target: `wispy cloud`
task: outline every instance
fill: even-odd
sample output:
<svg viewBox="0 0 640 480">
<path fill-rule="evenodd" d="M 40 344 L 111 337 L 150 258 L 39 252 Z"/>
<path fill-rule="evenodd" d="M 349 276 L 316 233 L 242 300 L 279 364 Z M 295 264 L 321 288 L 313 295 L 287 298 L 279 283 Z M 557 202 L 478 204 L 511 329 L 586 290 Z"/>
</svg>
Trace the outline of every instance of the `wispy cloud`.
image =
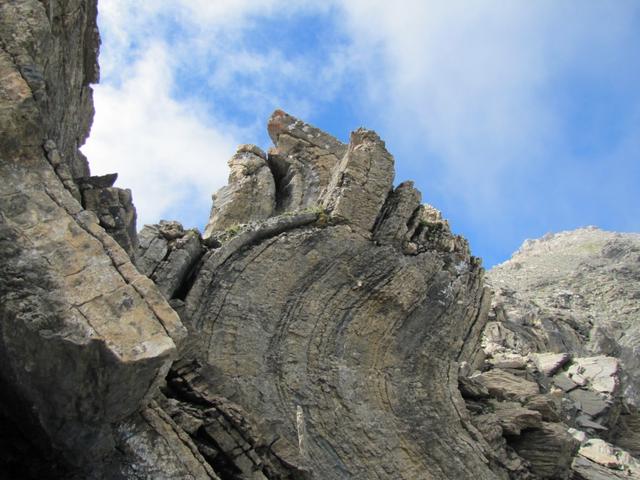
<svg viewBox="0 0 640 480">
<path fill-rule="evenodd" d="M 309 115 L 321 99 L 335 96 L 345 64 L 344 49 L 338 44 L 332 45 L 331 50 L 311 55 L 257 42 L 253 35 L 263 35 L 263 23 L 301 16 L 326 14 L 329 7 L 301 2 L 284 2 L 275 0 L 229 1 L 165 0 L 133 2 L 128 0 L 101 0 L 99 16 L 103 39 L 101 57 L 102 81 L 95 89 L 96 115 L 90 138 L 83 150 L 90 159 L 93 173 L 120 172 L 119 185 L 133 189 L 140 224 L 155 222 L 164 217 L 174 216 L 191 226 L 205 224 L 211 201 L 211 194 L 227 181 L 227 161 L 238 143 L 266 141 L 265 120 L 274 108 L 284 107 L 302 116 Z"/>
<path fill-rule="evenodd" d="M 509 2 L 486 0 L 454 1 L 386 2 L 382 0 L 354 0 L 342 3 L 356 49 L 371 52 L 368 105 L 373 113 L 384 109 L 383 127 L 398 146 L 404 161 L 414 163 L 408 169 L 422 177 L 428 200 L 433 198 L 452 215 L 480 249 L 491 256 L 530 234 L 538 234 L 546 229 L 565 228 L 611 216 L 626 217 L 625 206 L 605 212 L 589 201 L 590 195 L 600 190 L 604 173 L 613 190 L 626 183 L 621 176 L 632 172 L 640 151 L 628 151 L 638 137 L 637 123 L 632 120 L 640 110 L 640 94 L 633 84 L 640 80 L 638 64 L 640 8 L 635 2 L 561 2 L 544 0 L 533 2 Z M 601 151 L 591 147 L 578 152 L 575 147 L 588 137 L 601 144 Z M 639 199 L 637 188 L 625 190 L 625 197 Z M 612 104 L 608 112 L 597 112 L 599 104 Z M 620 132 L 609 131 L 612 123 L 620 124 Z M 601 167 L 607 164 L 615 169 L 603 172 Z M 598 128 L 583 129 L 588 123 Z"/>
<path fill-rule="evenodd" d="M 236 141 L 232 132 L 216 127 L 212 119 L 199 112 L 196 106 L 177 102 L 171 98 L 172 75 L 165 45 L 151 45 L 140 59 L 126 69 L 126 80 L 116 87 L 107 84 L 98 87 L 96 94 L 96 108 L 100 113 L 95 119 L 92 131 L 92 138 L 84 150 L 91 160 L 94 172 L 120 172 L 119 184 L 132 188 L 142 223 L 156 221 L 172 208 L 181 207 L 186 211 L 195 207 L 200 210 L 207 210 L 212 191 L 224 184 L 226 173 L 226 160 L 233 151 Z"/>
<path fill-rule="evenodd" d="M 593 222 L 612 228 L 639 228 L 638 219 L 621 208 L 638 199 L 638 156 L 640 56 L 640 5 L 630 0 L 591 2 L 564 1 L 508 2 L 493 0 L 437 1 L 332 0 L 324 2 L 269 0 L 100 0 L 100 20 L 103 36 L 102 66 L 103 84 L 96 89 L 97 116 L 86 150 L 95 172 L 120 171 L 121 185 L 132 187 L 143 223 L 171 215 L 193 225 L 205 222 L 212 192 L 226 181 L 226 162 L 236 143 L 267 142 L 263 123 L 272 109 L 280 106 L 343 135 L 342 130 L 362 124 L 379 129 L 396 156 L 401 175 L 415 177 L 427 201 L 433 202 L 454 220 L 454 227 L 471 237 L 475 251 L 489 257 L 489 263 L 502 258 L 526 236 Z"/>
</svg>

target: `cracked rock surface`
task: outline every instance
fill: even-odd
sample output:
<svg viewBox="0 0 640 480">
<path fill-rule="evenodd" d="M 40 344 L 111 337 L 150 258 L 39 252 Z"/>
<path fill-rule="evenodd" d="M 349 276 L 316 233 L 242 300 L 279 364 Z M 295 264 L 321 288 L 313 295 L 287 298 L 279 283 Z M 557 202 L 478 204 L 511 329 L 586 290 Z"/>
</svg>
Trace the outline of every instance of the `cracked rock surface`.
<svg viewBox="0 0 640 480">
<path fill-rule="evenodd" d="M 274 146 L 266 153 L 254 145 L 241 145 L 230 161 L 229 184 L 216 193 L 205 235 L 169 220 L 146 226 L 137 234 L 132 192 L 114 185 L 116 174 L 94 177 L 78 148 L 87 137 L 93 114 L 91 84 L 98 80 L 96 0 L 18 0 L 0 2 L 0 381 L 0 479 L 138 480 L 575 479 L 635 478 L 639 477 L 638 342 L 640 236 L 582 229 L 528 242 L 512 259 L 489 272 L 490 289 L 480 262 L 437 209 L 424 203 L 412 181 L 394 185 L 394 159 L 376 132 L 358 128 L 346 144 L 279 109 L 266 124 Z"/>
</svg>

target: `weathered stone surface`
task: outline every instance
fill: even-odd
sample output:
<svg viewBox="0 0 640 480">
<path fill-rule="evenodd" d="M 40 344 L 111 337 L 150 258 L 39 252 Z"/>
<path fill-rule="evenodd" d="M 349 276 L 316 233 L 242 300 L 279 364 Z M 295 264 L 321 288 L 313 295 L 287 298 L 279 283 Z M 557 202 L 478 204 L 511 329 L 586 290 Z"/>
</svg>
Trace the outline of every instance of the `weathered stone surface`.
<svg viewBox="0 0 640 480">
<path fill-rule="evenodd" d="M 136 222 L 137 218 L 136 211 L 132 201 L 132 195 L 130 190 L 113 187 L 95 187 L 83 180 L 80 185 L 83 207 L 97 214 L 101 226 L 114 238 L 133 260 L 138 244 L 138 239 L 136 229 Z"/>
<path fill-rule="evenodd" d="M 627 409 L 621 413 L 616 423 L 611 441 L 616 445 L 627 451 L 636 458 L 640 458 L 640 414 L 637 409 L 627 407 Z"/>
<path fill-rule="evenodd" d="M 621 470 L 620 471 L 608 468 L 590 460 L 587 458 L 579 455 L 575 457 L 572 466 L 575 480 L 606 480 L 627 479 L 636 480 L 640 478 L 640 476 L 631 474 L 627 471 Z"/>
<path fill-rule="evenodd" d="M 167 299 L 173 298 L 192 272 L 197 261 L 202 257 L 204 250 L 199 233 L 195 230 L 184 230 L 181 224 L 174 222 L 161 221 L 159 225 L 145 225 L 139 235 L 139 246 L 136 257 L 136 264 L 140 272 L 152 279 Z"/>
<path fill-rule="evenodd" d="M 640 235 L 609 232 L 589 227 L 569 232 L 548 235 L 538 240 L 527 241 L 510 260 L 492 269 L 487 277 L 497 293 L 493 310 L 505 329 L 515 325 L 522 328 L 513 331 L 518 340 L 509 342 L 520 351 L 570 353 L 578 357 L 599 355 L 619 358 L 621 365 L 620 377 L 625 398 L 636 404 L 640 395 L 640 357 L 636 354 L 640 343 L 640 325 L 637 321 L 640 310 L 640 262 Z"/>
<path fill-rule="evenodd" d="M 330 211 L 333 217 L 369 232 L 373 227 L 387 196 L 391 192 L 394 175 L 394 159 L 386 149 L 384 143 L 375 132 L 364 129 L 358 129 L 351 134 L 348 150 L 334 171 L 322 203 L 323 207 Z"/>
<path fill-rule="evenodd" d="M 561 398 L 552 394 L 542 394 L 527 398 L 525 406 L 528 409 L 540 412 L 543 420 L 553 422 L 560 422 L 562 419 L 562 411 Z"/>
<path fill-rule="evenodd" d="M 459 376 L 458 381 L 461 394 L 464 398 L 477 399 L 486 398 L 490 396 L 489 392 L 486 386 L 477 380 L 473 378 Z"/>
<path fill-rule="evenodd" d="M 533 355 L 533 360 L 538 370 L 547 376 L 552 376 L 572 358 L 568 353 L 537 353 Z"/>
<path fill-rule="evenodd" d="M 616 448 L 610 444 L 600 439 L 590 439 L 581 446 L 579 451 L 579 455 L 591 461 L 616 472 L 623 474 L 625 478 L 640 478 L 640 463 L 626 452 Z"/>
<path fill-rule="evenodd" d="M 200 453 L 188 434 L 177 425 L 156 403 L 152 402 L 150 406 L 118 425 L 116 438 L 118 451 L 121 457 L 108 466 L 99 474 L 104 478 L 114 478 L 152 480 L 173 480 L 177 479 L 192 480 L 220 480 L 211 466 Z"/>
<path fill-rule="evenodd" d="M 71 180 L 89 176 L 87 165 L 77 148 L 87 136 L 92 111 L 90 83 L 97 81 L 96 55 L 98 43 L 95 27 L 96 1 L 20 1 L 0 3 L 0 125 L 2 129 L 0 145 L 0 320 L 0 381 L 3 385 L 2 408 L 31 441 L 45 445 L 63 462 L 84 466 L 110 453 L 114 444 L 112 425 L 135 412 L 153 394 L 166 373 L 185 332 L 177 317 L 147 278 L 136 272 L 124 250 L 99 226 L 95 215 L 82 209 Z"/>
<path fill-rule="evenodd" d="M 524 432 L 511 443 L 512 447 L 516 450 L 519 455 L 530 463 L 532 472 L 540 479 L 566 479 L 571 478 L 571 465 L 573 458 L 579 447 L 579 442 L 572 437 L 567 431 L 567 427 L 563 424 L 543 422 L 541 429 L 534 429 Z"/>
<path fill-rule="evenodd" d="M 576 408 L 589 415 L 594 417 L 599 415 L 605 411 L 609 405 L 609 404 L 603 396 L 592 391 L 581 389 L 575 389 L 568 394 L 576 403 Z"/>
<path fill-rule="evenodd" d="M 407 243 L 412 240 L 409 231 L 410 223 L 420 207 L 421 197 L 420 192 L 414 188 L 413 182 L 403 182 L 392 192 L 383 207 L 374 230 L 374 237 L 375 241 L 381 244 L 390 244 L 402 249 L 407 249 Z"/>
<path fill-rule="evenodd" d="M 524 369 L 527 365 L 528 358 L 518 354 L 510 353 L 494 353 L 491 357 L 487 359 L 487 360 L 493 368 L 504 369 Z"/>
<path fill-rule="evenodd" d="M 203 234 L 205 238 L 211 237 L 215 232 L 219 232 L 242 223 L 265 219 L 275 214 L 276 200 L 276 188 L 273 175 L 267 163 L 266 156 L 259 148 L 253 145 L 241 145 L 234 156 L 228 162 L 230 169 L 228 184 L 213 195 L 213 205 L 209 221 Z"/>
<path fill-rule="evenodd" d="M 516 436 L 521 434 L 522 430 L 540 428 L 542 424 L 542 415 L 537 411 L 524 408 L 517 402 L 494 402 L 490 403 L 493 407 L 505 435 Z"/>
<path fill-rule="evenodd" d="M 436 478 L 446 478 L 456 473 L 492 477 L 475 452 L 460 442 L 467 436 L 450 399 L 457 394 L 457 372 L 452 375 L 449 362 L 475 318 L 478 303 L 463 306 L 454 301 L 463 292 L 447 294 L 447 287 L 466 290 L 478 285 L 478 271 L 472 267 L 460 276 L 446 269 L 435 253 L 406 257 L 392 247 L 374 247 L 369 240 L 345 225 L 293 230 L 262 241 L 232 254 L 233 261 L 220 261 L 216 253 L 206 259 L 201 272 L 187 298 L 187 315 L 193 335 L 201 338 L 200 355 L 211 367 L 213 383 L 221 394 L 262 419 L 261 435 L 276 440 L 271 449 L 287 463 L 311 470 L 315 478 L 343 478 L 346 474 L 376 478 L 414 478 L 427 471 Z M 454 460 L 447 453 L 454 447 L 459 454 Z"/>
<path fill-rule="evenodd" d="M 267 155 L 254 145 L 242 145 L 230 162 L 229 185 L 217 193 L 205 240 L 173 221 L 143 228 L 138 248 L 131 192 L 113 187 L 115 175 L 92 177 L 79 149 L 91 122 L 91 83 L 97 80 L 95 2 L 22 0 L 0 3 L 0 173 L 0 424 L 0 478 L 132 479 L 447 479 L 451 478 L 510 479 L 569 478 L 571 464 L 575 478 L 634 478 L 638 466 L 629 455 L 593 437 L 600 435 L 637 452 L 637 411 L 625 400 L 638 400 L 638 237 L 585 229 L 532 242 L 491 274 L 496 297 L 493 307 L 480 264 L 436 208 L 424 204 L 410 181 L 393 188 L 393 159 L 375 133 L 357 129 L 348 145 L 278 110 L 267 126 L 276 146 Z M 578 442 L 567 430 L 570 424 L 584 448 L 572 461 Z M 189 339 L 173 308 L 189 326 Z M 183 358 L 169 368 L 178 351 Z"/>
<path fill-rule="evenodd" d="M 537 384 L 500 369 L 494 369 L 474 377 L 474 378 L 485 386 L 493 397 L 504 400 L 515 400 L 524 401 L 529 397 L 539 393 L 539 388 Z"/>
<path fill-rule="evenodd" d="M 276 182 L 277 193 L 276 206 L 277 213 L 292 212 L 314 207 L 319 201 L 321 195 L 329 184 L 335 169 L 346 153 L 348 147 L 328 134 L 291 116 L 281 110 L 276 110 L 268 121 L 268 132 L 275 146 L 268 154 L 268 161 Z"/>
<path fill-rule="evenodd" d="M 567 370 L 567 373 L 571 380 L 577 384 L 583 386 L 587 385 L 592 390 L 599 392 L 612 394 L 616 392 L 618 387 L 618 381 L 619 363 L 616 358 L 603 356 L 595 356 L 597 357 L 579 358 L 575 358 Z"/>
</svg>

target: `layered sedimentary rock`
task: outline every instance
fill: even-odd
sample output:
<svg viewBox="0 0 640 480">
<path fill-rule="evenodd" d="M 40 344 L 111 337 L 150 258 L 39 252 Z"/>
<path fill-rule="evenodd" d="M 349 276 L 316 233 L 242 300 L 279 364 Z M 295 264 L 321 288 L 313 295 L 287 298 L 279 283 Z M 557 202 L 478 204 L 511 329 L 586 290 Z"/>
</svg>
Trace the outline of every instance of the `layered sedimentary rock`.
<svg viewBox="0 0 640 480">
<path fill-rule="evenodd" d="M 213 195 L 213 205 L 209 221 L 205 229 L 204 237 L 208 238 L 220 232 L 246 222 L 263 220 L 273 215 L 276 208 L 276 192 L 274 178 L 267 163 L 266 154 L 255 145 L 241 145 L 228 163 L 230 170 L 228 184 Z"/>
<path fill-rule="evenodd" d="M 343 159 L 347 146 L 328 134 L 280 110 L 276 110 L 268 121 L 268 132 L 275 146 L 269 151 L 268 160 L 277 186 L 276 211 L 280 213 L 302 210 L 316 204 L 331 181 L 336 165 Z"/>
<path fill-rule="evenodd" d="M 362 128 L 354 131 L 348 145 L 278 109 L 266 126 L 275 146 L 266 154 L 254 145 L 241 145 L 231 160 L 229 182 L 216 196 L 205 235 L 169 220 L 146 226 L 137 234 L 131 192 L 114 186 L 115 175 L 93 177 L 78 147 L 86 138 L 92 115 L 91 83 L 97 81 L 95 2 L 22 0 L 0 3 L 0 173 L 0 478 L 272 480 L 279 479 L 569 479 L 638 478 L 639 418 L 637 407 L 638 273 L 639 237 L 585 229 L 527 243 L 511 260 L 489 273 L 495 298 L 484 284 L 480 261 L 471 256 L 465 239 L 454 234 L 438 209 L 422 203 L 421 193 L 408 181 L 394 187 L 394 159 L 376 133 Z"/>
<path fill-rule="evenodd" d="M 96 6 L 94 1 L 26 1 L 0 2 L 0 121 L 1 131 L 0 156 L 0 361 L 2 444 L 8 446 L 0 461 L 2 473 L 12 478 L 28 478 L 30 469 L 42 478 L 70 465 L 82 468 L 111 454 L 116 440 L 113 425 L 137 411 L 155 392 L 177 354 L 177 345 L 184 339 L 185 331 L 176 315 L 149 279 L 137 272 L 120 246 L 100 226 L 96 215 L 82 207 L 77 178 L 90 176 L 85 159 L 76 148 L 85 140 L 92 118 L 91 83 L 97 81 L 97 54 Z M 31 461 L 20 464 L 20 444 L 33 453 Z M 53 465 L 39 472 L 43 460 Z"/>
<path fill-rule="evenodd" d="M 406 228 L 422 210 L 417 191 L 409 208 L 399 208 L 397 199 L 407 187 L 406 183 L 392 193 L 393 159 L 375 133 L 360 129 L 354 133 L 317 204 L 327 210 L 286 214 L 243 227 L 237 235 L 206 254 L 186 299 L 184 317 L 194 342 L 191 352 L 200 363 L 212 391 L 239 405 L 255 423 L 257 434 L 281 463 L 309 478 L 451 478 L 455 476 L 494 478 L 483 453 L 483 445 L 472 443 L 473 428 L 466 420 L 457 388 L 457 368 L 455 362 L 471 329 L 481 327 L 486 314 L 481 267 L 465 248 L 444 249 Z M 314 135 L 333 145 L 338 143 L 323 133 Z M 412 241 L 419 242 L 411 254 L 403 247 Z M 455 238 L 443 226 L 440 233 Z M 293 165 L 298 160 L 289 153 Z"/>
</svg>

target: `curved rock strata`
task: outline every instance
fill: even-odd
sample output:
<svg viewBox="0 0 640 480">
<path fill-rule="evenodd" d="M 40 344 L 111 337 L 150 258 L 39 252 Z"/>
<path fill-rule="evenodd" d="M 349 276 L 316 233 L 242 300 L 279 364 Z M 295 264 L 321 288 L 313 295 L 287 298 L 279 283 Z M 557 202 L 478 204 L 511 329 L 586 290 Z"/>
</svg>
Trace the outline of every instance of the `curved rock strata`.
<svg viewBox="0 0 640 480">
<path fill-rule="evenodd" d="M 230 161 L 229 185 L 217 192 L 205 235 L 169 220 L 146 226 L 137 234 L 131 192 L 114 186 L 116 174 L 94 177 L 78 148 L 87 136 L 92 117 L 91 84 L 97 80 L 96 0 L 19 0 L 0 3 L 0 361 L 0 479 L 140 480 L 457 479 L 570 479 L 639 478 L 638 335 L 639 236 L 580 229 L 527 243 L 512 259 L 489 274 L 496 296 L 484 285 L 484 272 L 463 238 L 454 234 L 438 210 L 425 203 L 411 181 L 394 186 L 394 159 L 376 132 L 358 128 L 346 144 L 278 109 L 266 126 L 275 146 L 265 153 L 254 145 L 242 145 Z"/>
<path fill-rule="evenodd" d="M 482 453 L 482 445 L 473 445 L 474 428 L 467 422 L 457 388 L 457 359 L 472 328 L 482 328 L 488 302 L 483 302 L 482 269 L 466 248 L 442 248 L 438 242 L 414 234 L 415 228 L 426 229 L 433 223 L 421 217 L 420 194 L 414 190 L 406 208 L 397 199 L 409 186 L 405 183 L 392 193 L 393 160 L 376 134 L 361 129 L 355 132 L 318 203 L 328 210 L 275 217 L 264 223 L 249 227 L 206 255 L 186 300 L 184 318 L 192 335 L 192 354 L 206 367 L 211 389 L 249 412 L 259 434 L 281 461 L 314 478 L 444 478 L 461 477 L 494 478 Z M 418 242 L 412 255 L 402 248 L 411 241 Z M 438 232 L 456 242 L 443 223 Z M 417 217 L 421 218 L 411 232 L 407 227 Z M 307 225 L 293 220 L 308 216 Z M 375 234 L 371 232 L 379 216 Z"/>
</svg>

